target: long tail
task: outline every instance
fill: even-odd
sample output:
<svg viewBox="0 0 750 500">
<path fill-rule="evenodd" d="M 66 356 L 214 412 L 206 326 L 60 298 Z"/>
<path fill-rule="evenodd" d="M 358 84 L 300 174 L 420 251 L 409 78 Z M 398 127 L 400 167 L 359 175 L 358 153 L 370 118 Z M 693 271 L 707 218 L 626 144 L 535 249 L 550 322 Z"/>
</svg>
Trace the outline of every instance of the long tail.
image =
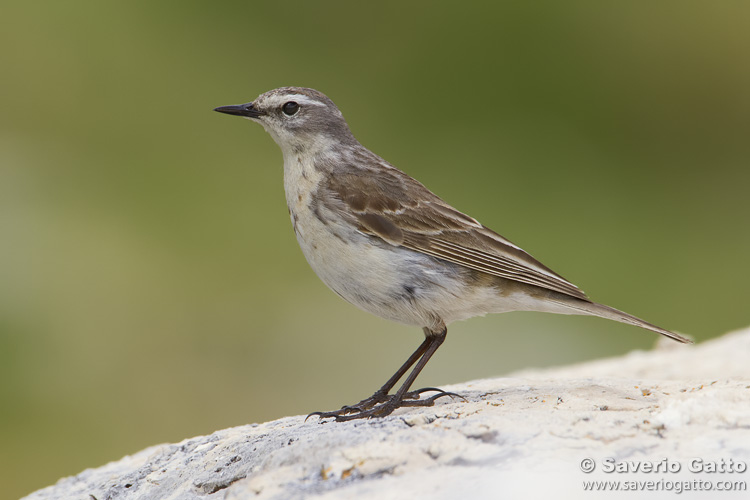
<svg viewBox="0 0 750 500">
<path fill-rule="evenodd" d="M 572 309 L 576 310 L 578 314 L 592 315 L 639 327 L 656 332 L 681 343 L 692 344 L 693 341 L 683 336 L 650 323 L 643 320 L 637 317 L 611 307 L 601 304 L 579 300 L 566 300 L 564 301 L 554 301 L 559 304 Z"/>
</svg>

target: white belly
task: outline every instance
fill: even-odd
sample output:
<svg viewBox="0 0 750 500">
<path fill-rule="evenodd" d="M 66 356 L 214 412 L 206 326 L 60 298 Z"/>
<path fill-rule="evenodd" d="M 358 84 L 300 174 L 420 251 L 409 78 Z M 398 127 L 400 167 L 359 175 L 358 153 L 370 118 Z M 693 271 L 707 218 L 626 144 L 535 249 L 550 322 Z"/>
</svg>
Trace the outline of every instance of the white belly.
<svg viewBox="0 0 750 500">
<path fill-rule="evenodd" d="M 421 264 L 422 260 L 430 258 L 402 248 L 398 248 L 360 233 L 352 226 L 346 223 L 336 214 L 329 212 L 311 198 L 323 174 L 295 159 L 290 161 L 285 158 L 284 182 L 288 207 L 299 245 L 309 264 L 322 281 L 345 300 L 375 315 L 398 322 L 420 326 L 429 326 L 436 321 L 434 309 L 425 307 L 426 294 L 435 293 L 435 284 L 446 281 L 445 273 Z"/>
</svg>

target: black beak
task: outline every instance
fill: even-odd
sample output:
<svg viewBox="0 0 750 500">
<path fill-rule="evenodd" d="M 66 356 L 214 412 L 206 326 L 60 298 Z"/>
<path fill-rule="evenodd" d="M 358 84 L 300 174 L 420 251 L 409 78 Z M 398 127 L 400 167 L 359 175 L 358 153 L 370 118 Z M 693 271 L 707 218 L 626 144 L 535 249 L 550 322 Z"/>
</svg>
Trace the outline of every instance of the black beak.
<svg viewBox="0 0 750 500">
<path fill-rule="evenodd" d="M 265 113 L 261 111 L 254 108 L 252 103 L 253 102 L 249 103 L 238 105 L 223 106 L 215 108 L 214 111 L 234 115 L 252 118 L 257 118 L 261 116 L 265 115 Z"/>
</svg>

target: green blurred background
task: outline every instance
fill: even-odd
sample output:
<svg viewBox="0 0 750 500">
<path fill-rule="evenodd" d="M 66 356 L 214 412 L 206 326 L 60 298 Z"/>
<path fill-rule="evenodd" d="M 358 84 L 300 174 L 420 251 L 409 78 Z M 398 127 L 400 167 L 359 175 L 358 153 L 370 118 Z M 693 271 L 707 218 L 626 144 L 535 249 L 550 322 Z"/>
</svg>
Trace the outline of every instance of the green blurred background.
<svg viewBox="0 0 750 500">
<path fill-rule="evenodd" d="M 297 247 L 284 201 L 280 150 L 258 125 L 211 111 L 215 106 L 247 102 L 268 89 L 288 85 L 310 86 L 325 92 L 339 105 L 362 143 L 418 179 L 449 202 L 511 239 L 601 301 L 703 340 L 748 325 L 750 133 L 750 5 L 746 2 L 443 2 L 211 2 L 4 1 L 0 15 L 0 483 L 10 499 L 155 443 L 170 442 L 232 426 L 332 408 L 361 399 L 379 386 L 422 340 L 422 331 L 377 319 L 343 302 L 316 278 Z M 657 338 L 649 332 L 597 319 L 514 312 L 453 324 L 447 343 L 418 380 L 419 385 L 439 385 L 498 375 L 522 368 L 575 362 L 652 346 Z"/>
</svg>

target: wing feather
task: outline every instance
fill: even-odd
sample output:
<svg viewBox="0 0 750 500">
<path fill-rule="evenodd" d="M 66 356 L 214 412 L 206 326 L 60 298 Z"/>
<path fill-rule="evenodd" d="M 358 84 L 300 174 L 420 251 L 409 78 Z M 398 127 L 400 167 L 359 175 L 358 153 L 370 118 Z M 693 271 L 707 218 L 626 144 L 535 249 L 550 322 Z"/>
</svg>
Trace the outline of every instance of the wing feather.
<svg viewBox="0 0 750 500">
<path fill-rule="evenodd" d="M 324 181 L 319 199 L 330 209 L 357 224 L 361 232 L 381 239 L 395 246 L 400 246 L 481 272 L 507 279 L 563 293 L 576 298 L 589 301 L 584 292 L 542 264 L 513 243 L 447 204 L 416 180 L 383 162 L 384 169 L 332 174 Z"/>
</svg>

